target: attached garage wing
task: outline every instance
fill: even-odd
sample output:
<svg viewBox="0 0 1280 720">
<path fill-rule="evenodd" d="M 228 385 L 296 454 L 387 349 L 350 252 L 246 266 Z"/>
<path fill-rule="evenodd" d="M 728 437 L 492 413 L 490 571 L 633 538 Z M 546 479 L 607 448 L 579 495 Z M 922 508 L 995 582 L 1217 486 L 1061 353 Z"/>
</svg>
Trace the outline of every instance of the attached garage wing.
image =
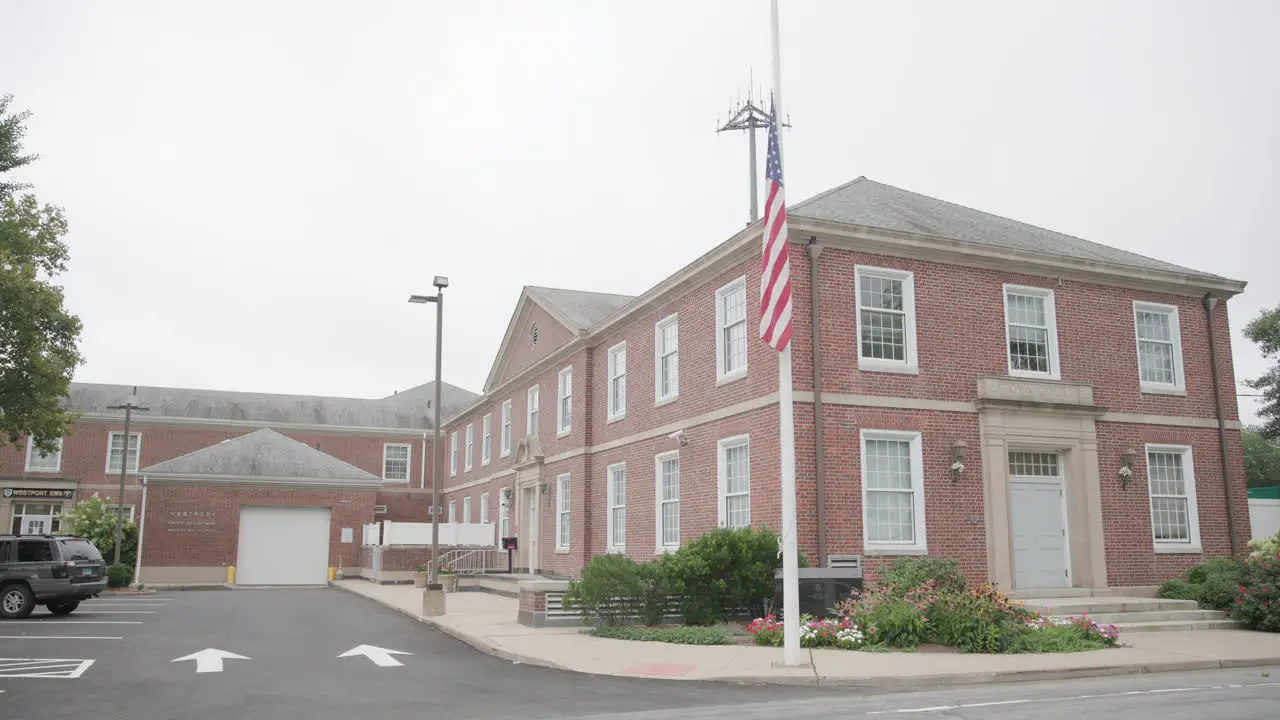
<svg viewBox="0 0 1280 720">
<path fill-rule="evenodd" d="M 240 513 L 236 582 L 240 585 L 325 585 L 328 580 L 328 569 L 331 513 L 330 508 L 274 506 L 243 506 Z"/>
</svg>

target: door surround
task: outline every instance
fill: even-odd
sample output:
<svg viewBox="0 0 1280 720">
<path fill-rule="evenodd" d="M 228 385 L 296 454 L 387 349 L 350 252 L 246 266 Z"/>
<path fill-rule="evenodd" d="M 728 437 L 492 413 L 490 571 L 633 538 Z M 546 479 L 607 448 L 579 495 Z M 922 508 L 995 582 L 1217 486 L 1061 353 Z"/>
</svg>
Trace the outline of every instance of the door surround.
<svg viewBox="0 0 1280 720">
<path fill-rule="evenodd" d="M 1071 587 L 1106 588 L 1107 580 L 1096 425 L 1096 419 L 1108 410 L 1093 404 L 1092 385 L 1074 382 L 995 376 L 978 378 L 978 418 L 981 443 L 988 572 L 988 580 L 1004 591 L 1015 589 L 1014 581 L 1011 486 L 1008 452 L 1057 452 L 1063 492 L 1068 565 Z"/>
<path fill-rule="evenodd" d="M 541 473 L 544 458 L 538 439 L 534 437 L 527 437 L 519 441 L 515 450 L 513 464 L 515 470 L 513 519 L 518 540 L 517 555 L 517 566 L 527 572 L 536 574 L 541 567 L 542 508 Z"/>
</svg>

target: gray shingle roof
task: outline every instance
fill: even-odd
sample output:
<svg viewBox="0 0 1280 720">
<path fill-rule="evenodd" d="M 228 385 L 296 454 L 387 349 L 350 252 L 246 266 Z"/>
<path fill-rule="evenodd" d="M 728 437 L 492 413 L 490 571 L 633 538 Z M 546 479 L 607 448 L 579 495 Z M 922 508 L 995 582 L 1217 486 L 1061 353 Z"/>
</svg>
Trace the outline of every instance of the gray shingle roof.
<svg viewBox="0 0 1280 720">
<path fill-rule="evenodd" d="M 152 416 L 382 428 L 430 429 L 433 412 L 427 405 L 434 397 L 434 383 L 429 382 L 379 399 L 347 398 L 138 386 L 138 403 L 151 409 L 143 416 Z M 132 386 L 89 383 L 72 383 L 69 395 L 71 408 L 86 413 L 110 413 L 108 406 L 120 404 L 132 393 Z M 478 395 L 442 382 L 442 418 L 446 418 L 473 402 Z"/>
<path fill-rule="evenodd" d="M 270 429 L 264 428 L 140 470 L 143 475 L 161 475 L 212 476 L 227 478 L 287 480 L 291 479 L 381 483 L 381 478 Z"/>
<path fill-rule="evenodd" d="M 952 239 L 1010 249 L 1147 269 L 1191 274 L 1219 278 L 1213 275 L 979 211 L 859 177 L 851 182 L 821 193 L 788 209 L 789 215 L 798 218 L 807 218 Z"/>
<path fill-rule="evenodd" d="M 532 286 L 526 286 L 526 291 L 536 299 L 556 311 L 574 326 L 570 329 L 579 330 L 589 329 L 634 299 L 634 296 Z"/>
</svg>

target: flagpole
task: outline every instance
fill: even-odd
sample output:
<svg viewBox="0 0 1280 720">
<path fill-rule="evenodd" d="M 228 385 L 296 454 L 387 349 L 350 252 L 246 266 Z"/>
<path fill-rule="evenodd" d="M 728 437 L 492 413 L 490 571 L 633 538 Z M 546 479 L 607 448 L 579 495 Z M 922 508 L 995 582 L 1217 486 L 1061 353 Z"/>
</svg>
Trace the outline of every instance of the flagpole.
<svg viewBox="0 0 1280 720">
<path fill-rule="evenodd" d="M 790 666 L 803 664 L 799 636 L 798 546 L 796 520 L 796 474 L 795 461 L 792 365 L 791 345 L 790 341 L 779 355 L 779 420 L 780 434 L 783 584 L 784 664 Z M 783 102 L 781 80 L 778 0 L 771 0 L 771 36 L 774 116 L 780 160 L 782 155 L 781 124 L 776 120 L 782 117 Z M 789 240 L 782 238 L 785 243 L 783 252 L 789 252 Z"/>
</svg>

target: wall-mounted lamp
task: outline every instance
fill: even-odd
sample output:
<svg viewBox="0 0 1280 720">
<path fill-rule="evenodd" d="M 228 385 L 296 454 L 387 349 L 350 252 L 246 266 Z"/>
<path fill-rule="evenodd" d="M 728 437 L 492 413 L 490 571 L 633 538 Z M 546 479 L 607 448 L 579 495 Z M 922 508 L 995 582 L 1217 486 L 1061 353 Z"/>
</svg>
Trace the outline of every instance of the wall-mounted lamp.
<svg viewBox="0 0 1280 720">
<path fill-rule="evenodd" d="M 1120 461 L 1121 465 L 1118 472 L 1122 489 L 1126 491 L 1133 473 L 1133 467 L 1136 456 L 1136 450 L 1129 448 L 1122 453 Z"/>
<path fill-rule="evenodd" d="M 965 468 L 963 460 L 967 443 L 962 440 L 957 440 L 953 442 L 951 449 L 951 469 L 953 482 L 957 482 L 960 474 L 964 471 Z"/>
<path fill-rule="evenodd" d="M 549 490 L 549 485 L 546 481 L 540 484 L 540 492 L 544 495 L 548 494 Z"/>
</svg>

